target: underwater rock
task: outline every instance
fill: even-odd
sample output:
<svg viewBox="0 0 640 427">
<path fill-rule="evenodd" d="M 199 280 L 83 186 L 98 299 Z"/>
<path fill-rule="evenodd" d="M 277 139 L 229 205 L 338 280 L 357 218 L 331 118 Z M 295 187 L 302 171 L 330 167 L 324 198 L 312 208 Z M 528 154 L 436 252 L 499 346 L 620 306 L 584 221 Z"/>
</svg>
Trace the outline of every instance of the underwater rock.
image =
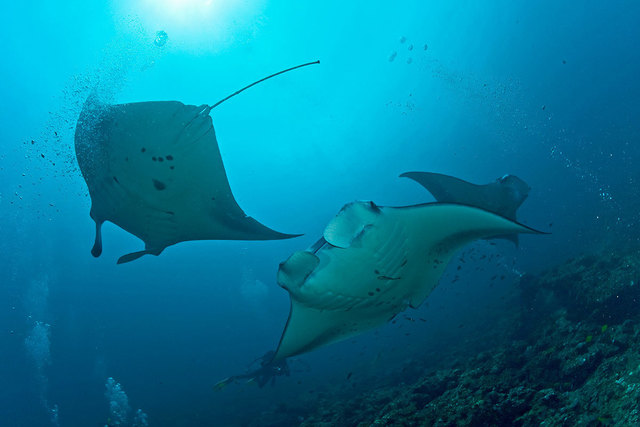
<svg viewBox="0 0 640 427">
<path fill-rule="evenodd" d="M 577 319 L 588 318 L 610 324 L 617 324 L 623 322 L 636 313 L 640 304 L 640 288 L 637 284 L 640 273 L 640 252 L 636 251 L 622 255 L 615 252 L 603 253 L 598 256 L 588 255 L 575 258 L 541 276 L 535 285 L 552 291 L 555 295 L 567 309 L 570 317 Z"/>
</svg>

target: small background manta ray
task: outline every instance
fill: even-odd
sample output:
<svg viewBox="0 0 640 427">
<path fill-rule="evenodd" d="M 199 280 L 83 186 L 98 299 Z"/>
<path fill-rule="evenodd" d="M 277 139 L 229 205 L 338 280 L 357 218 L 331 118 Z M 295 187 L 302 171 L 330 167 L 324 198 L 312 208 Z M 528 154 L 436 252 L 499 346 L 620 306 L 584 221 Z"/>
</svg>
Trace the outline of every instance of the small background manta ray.
<svg viewBox="0 0 640 427">
<path fill-rule="evenodd" d="M 517 176 L 508 174 L 488 184 L 478 185 L 447 175 L 429 172 L 407 172 L 399 175 L 414 180 L 428 190 L 438 202 L 463 204 L 480 208 L 500 215 L 517 222 L 516 212 L 528 196 L 530 189 L 529 185 Z M 494 237 L 511 241 L 518 247 L 518 234 Z"/>
</svg>

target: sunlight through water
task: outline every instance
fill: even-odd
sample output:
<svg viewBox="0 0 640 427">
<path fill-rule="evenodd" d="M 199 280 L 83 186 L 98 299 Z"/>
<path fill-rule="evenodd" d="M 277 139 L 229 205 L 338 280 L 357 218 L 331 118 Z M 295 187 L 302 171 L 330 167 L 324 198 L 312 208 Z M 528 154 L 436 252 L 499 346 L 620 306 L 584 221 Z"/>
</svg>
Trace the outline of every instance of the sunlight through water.
<svg viewBox="0 0 640 427">
<path fill-rule="evenodd" d="M 259 27 L 260 17 L 264 7 L 264 0 L 140 0 L 136 2 L 121 0 L 114 0 L 119 11 L 139 18 L 148 31 L 162 30 L 167 32 L 172 43 L 191 49 L 218 51 L 238 41 L 245 41 L 251 38 Z"/>
</svg>

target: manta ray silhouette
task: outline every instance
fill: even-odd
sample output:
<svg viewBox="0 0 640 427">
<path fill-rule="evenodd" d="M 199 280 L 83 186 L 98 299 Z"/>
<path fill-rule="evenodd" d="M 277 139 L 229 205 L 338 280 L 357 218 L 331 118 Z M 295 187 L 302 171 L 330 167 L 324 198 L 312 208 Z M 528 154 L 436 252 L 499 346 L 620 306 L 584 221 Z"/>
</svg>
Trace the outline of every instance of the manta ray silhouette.
<svg viewBox="0 0 640 427">
<path fill-rule="evenodd" d="M 80 169 L 88 187 L 91 200 L 90 216 L 96 223 L 95 242 L 91 252 L 97 258 L 102 252 L 101 226 L 106 221 L 110 221 L 144 241 L 146 249 L 119 257 L 118 264 L 134 260 L 146 254 L 158 255 L 168 246 L 191 240 L 265 240 L 293 238 L 299 235 L 276 232 L 246 215 L 236 202 L 229 185 L 209 112 L 221 103 L 254 85 L 288 71 L 319 63 L 315 61 L 287 69 L 261 79 L 235 92 L 213 105 L 190 106 L 176 101 L 144 102 L 113 105 L 102 104 L 92 95 L 86 101 L 77 123 L 75 134 L 75 150 Z"/>
</svg>

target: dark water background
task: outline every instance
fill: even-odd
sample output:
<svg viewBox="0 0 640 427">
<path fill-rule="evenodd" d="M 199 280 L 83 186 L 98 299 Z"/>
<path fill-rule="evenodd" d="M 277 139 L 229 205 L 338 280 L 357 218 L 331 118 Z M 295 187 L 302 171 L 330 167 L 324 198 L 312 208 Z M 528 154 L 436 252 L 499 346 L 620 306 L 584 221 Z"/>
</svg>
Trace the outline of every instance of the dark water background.
<svg viewBox="0 0 640 427">
<path fill-rule="evenodd" d="M 109 376 L 122 384 L 132 409 L 143 408 L 151 425 L 230 425 L 244 423 L 264 411 L 318 393 L 340 390 L 349 371 L 359 380 L 356 390 L 369 388 L 374 380 L 397 381 L 400 366 L 437 361 L 439 352 L 470 337 L 465 324 L 493 326 L 500 315 L 502 297 L 521 273 L 538 271 L 579 253 L 637 245 L 639 236 L 640 126 L 640 5 L 636 2 L 473 1 L 325 2 L 244 1 L 122 2 L 29 2 L 8 4 L 1 21 L 0 118 L 0 426 L 53 426 L 51 411 L 57 404 L 59 426 L 104 425 L 110 412 L 104 384 Z M 276 346 L 289 311 L 288 294 L 274 282 L 278 263 L 315 241 L 342 204 L 362 198 L 383 205 L 408 205 L 432 200 L 422 188 L 398 174 L 412 170 L 441 172 L 482 184 L 510 172 L 526 180 L 533 189 L 519 212 L 519 220 L 553 235 L 522 237 L 519 250 L 506 243 L 479 242 L 471 246 L 475 259 L 458 272 L 456 260 L 426 305 L 406 315 L 427 320 L 414 323 L 400 315 L 397 323 L 297 358 L 293 375 L 266 389 L 237 385 L 216 393 L 211 386 L 221 378 L 243 371 L 252 360 Z M 306 234 L 298 239 L 274 242 L 189 242 L 125 265 L 115 266 L 118 256 L 143 248 L 141 242 L 111 224 L 104 227 L 104 255 L 94 260 L 89 253 L 93 237 L 87 190 L 75 162 L 72 135 L 81 104 L 96 84 L 117 102 L 176 100 L 196 105 L 214 102 L 246 84 L 282 68 L 318 59 L 321 64 L 271 80 L 214 109 L 212 115 L 228 177 L 238 203 L 249 214 L 277 231 Z M 162 48 L 152 43 L 158 30 L 167 31 L 168 41 Z"/>
</svg>

